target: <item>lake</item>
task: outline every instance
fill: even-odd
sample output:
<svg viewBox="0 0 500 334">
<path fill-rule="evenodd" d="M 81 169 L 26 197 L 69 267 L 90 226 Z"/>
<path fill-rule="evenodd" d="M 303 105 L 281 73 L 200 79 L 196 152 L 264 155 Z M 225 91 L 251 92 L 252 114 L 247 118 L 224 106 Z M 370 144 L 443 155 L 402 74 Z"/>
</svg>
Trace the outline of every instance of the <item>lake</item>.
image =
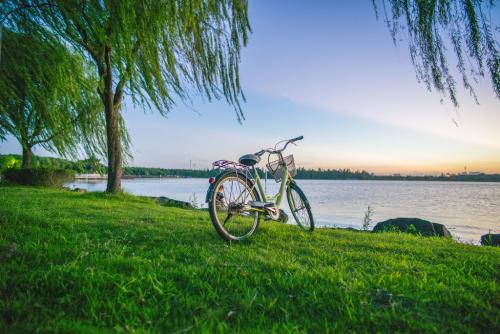
<svg viewBox="0 0 500 334">
<path fill-rule="evenodd" d="M 489 232 L 500 233 L 500 183 L 396 181 L 327 180 L 296 180 L 310 201 L 317 226 L 329 226 L 362 228 L 364 214 L 369 204 L 374 211 L 371 218 L 375 222 L 398 217 L 417 217 L 446 225 L 456 239 L 464 242 L 478 244 L 481 235 Z M 205 195 L 209 184 L 207 179 L 187 178 L 156 178 L 154 179 L 123 179 L 122 183 L 124 190 L 135 195 L 156 196 L 164 196 L 175 199 L 196 203 L 200 206 L 205 206 Z M 66 185 L 71 188 L 78 187 L 93 191 L 104 191 L 106 181 L 89 181 L 81 180 Z M 272 180 L 267 180 L 267 192 L 276 192 L 279 186 Z M 286 204 L 284 210 L 289 211 Z"/>
</svg>

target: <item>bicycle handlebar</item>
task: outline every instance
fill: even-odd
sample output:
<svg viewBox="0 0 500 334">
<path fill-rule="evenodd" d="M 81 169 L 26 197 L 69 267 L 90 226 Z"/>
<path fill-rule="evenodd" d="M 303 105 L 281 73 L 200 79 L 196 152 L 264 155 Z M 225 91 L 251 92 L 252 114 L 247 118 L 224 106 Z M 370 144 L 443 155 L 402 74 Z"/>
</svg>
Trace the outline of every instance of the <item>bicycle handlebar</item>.
<svg viewBox="0 0 500 334">
<path fill-rule="evenodd" d="M 253 154 L 256 154 L 254 155 L 261 156 L 265 153 L 266 153 L 266 150 L 262 150 Z"/>
<path fill-rule="evenodd" d="M 293 138 L 286 141 L 285 145 L 280 149 L 279 150 L 273 149 L 264 149 L 254 154 L 261 157 L 265 152 L 272 154 L 280 153 L 285 150 L 288 145 L 288 144 L 292 143 L 296 141 L 302 140 L 304 138 L 303 136 L 299 136 L 294 138 Z"/>
<path fill-rule="evenodd" d="M 289 140 L 289 142 L 291 142 L 298 141 L 303 139 L 305 137 L 301 136 L 299 136 L 297 137 Z"/>
</svg>

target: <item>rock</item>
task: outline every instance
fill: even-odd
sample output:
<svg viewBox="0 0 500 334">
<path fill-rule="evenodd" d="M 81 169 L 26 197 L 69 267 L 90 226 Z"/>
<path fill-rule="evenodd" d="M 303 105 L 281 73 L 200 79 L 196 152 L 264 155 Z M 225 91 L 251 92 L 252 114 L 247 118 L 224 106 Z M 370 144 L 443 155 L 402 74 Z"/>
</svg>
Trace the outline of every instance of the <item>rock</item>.
<svg viewBox="0 0 500 334">
<path fill-rule="evenodd" d="M 82 188 L 76 188 L 72 189 L 72 191 L 80 193 L 86 193 L 87 191 L 86 189 Z"/>
<path fill-rule="evenodd" d="M 500 234 L 493 234 L 489 233 L 481 236 L 481 245 L 494 246 L 500 246 Z"/>
<path fill-rule="evenodd" d="M 148 197 L 157 201 L 160 205 L 168 207 L 176 207 L 181 208 L 194 209 L 194 208 L 190 203 L 173 199 L 172 199 L 162 196 L 158 197 Z"/>
<path fill-rule="evenodd" d="M 425 236 L 438 236 L 451 238 L 451 234 L 445 226 L 441 224 L 435 223 L 417 218 L 396 218 L 377 223 L 373 229 L 373 232 L 396 231 L 415 234 L 419 234 Z"/>
</svg>

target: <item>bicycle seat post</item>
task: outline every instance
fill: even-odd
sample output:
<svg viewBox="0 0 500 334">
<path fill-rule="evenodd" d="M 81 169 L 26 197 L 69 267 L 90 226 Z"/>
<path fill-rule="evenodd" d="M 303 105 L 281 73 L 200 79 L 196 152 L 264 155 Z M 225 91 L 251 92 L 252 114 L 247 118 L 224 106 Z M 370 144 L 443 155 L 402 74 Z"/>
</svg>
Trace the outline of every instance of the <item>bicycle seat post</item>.
<svg viewBox="0 0 500 334">
<path fill-rule="evenodd" d="M 267 195 L 267 169 L 264 171 L 265 175 L 265 186 L 264 188 Z"/>
</svg>

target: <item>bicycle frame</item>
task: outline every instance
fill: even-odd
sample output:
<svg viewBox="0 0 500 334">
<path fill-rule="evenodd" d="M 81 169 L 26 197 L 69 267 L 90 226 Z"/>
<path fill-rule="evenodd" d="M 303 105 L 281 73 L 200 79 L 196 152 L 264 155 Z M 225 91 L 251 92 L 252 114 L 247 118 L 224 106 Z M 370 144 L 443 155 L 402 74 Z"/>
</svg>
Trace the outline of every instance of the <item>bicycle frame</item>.
<svg viewBox="0 0 500 334">
<path fill-rule="evenodd" d="M 222 238 L 228 241 L 240 241 L 247 238 L 256 231 L 259 225 L 259 218 L 264 215 L 264 220 L 269 220 L 287 223 L 288 215 L 280 208 L 286 194 L 290 209 L 295 221 L 303 230 L 314 231 L 314 221 L 309 203 L 305 195 L 293 178 L 296 174 L 293 156 L 288 156 L 284 158 L 282 153 L 289 144 L 303 139 L 303 135 L 292 139 L 278 142 L 273 148 L 263 149 L 253 154 L 247 154 L 241 157 L 238 162 L 227 160 L 216 160 L 212 165 L 221 172 L 215 177 L 210 177 L 209 181 L 210 185 L 207 192 L 206 198 L 209 208 L 210 217 L 216 230 Z M 278 193 L 269 195 L 267 192 L 256 165 L 265 153 L 269 153 L 267 166 L 272 173 L 276 182 L 280 183 Z M 278 161 L 270 161 L 276 154 Z M 286 142 L 283 146 L 277 149 L 278 144 Z M 235 181 L 237 183 L 235 191 L 233 188 Z M 232 216 L 239 216 L 233 220 Z"/>
<path fill-rule="evenodd" d="M 282 168 L 284 168 L 284 170 L 278 193 L 272 195 L 268 195 L 265 190 L 258 172 L 254 166 L 252 169 L 252 173 L 254 181 L 254 186 L 253 184 L 252 189 L 257 186 L 258 191 L 262 200 L 266 202 L 273 202 L 278 210 L 279 209 L 283 200 L 286 190 L 288 186 L 293 180 L 293 179 L 289 172 L 287 165 L 283 164 Z M 265 209 L 251 208 L 250 210 L 262 212 L 265 212 Z M 279 155 L 279 160 L 283 162 L 283 157 L 281 153 Z"/>
<path fill-rule="evenodd" d="M 280 149 L 276 151 L 276 144 L 274 150 L 270 149 L 264 149 L 254 154 L 260 157 L 266 152 L 270 154 L 277 154 L 279 159 L 280 164 L 283 169 L 283 173 L 279 190 L 277 194 L 271 196 L 267 194 L 257 170 L 255 166 L 249 167 L 240 163 L 226 160 L 220 160 L 213 163 L 213 166 L 216 166 L 224 170 L 235 172 L 244 175 L 244 177 L 251 180 L 251 186 L 250 191 L 256 190 L 259 194 L 260 201 L 273 203 L 273 212 L 279 211 L 279 209 L 282 203 L 285 193 L 290 186 L 294 182 L 287 165 L 284 160 L 282 153 L 286 148 L 288 144 L 292 143 L 298 140 L 303 140 L 303 135 L 295 138 L 288 140 L 284 146 Z M 206 202 L 208 203 L 213 193 L 217 178 L 225 174 L 223 172 L 213 180 L 212 180 L 206 195 Z M 248 210 L 265 213 L 270 212 L 269 208 L 252 207 Z"/>
</svg>

